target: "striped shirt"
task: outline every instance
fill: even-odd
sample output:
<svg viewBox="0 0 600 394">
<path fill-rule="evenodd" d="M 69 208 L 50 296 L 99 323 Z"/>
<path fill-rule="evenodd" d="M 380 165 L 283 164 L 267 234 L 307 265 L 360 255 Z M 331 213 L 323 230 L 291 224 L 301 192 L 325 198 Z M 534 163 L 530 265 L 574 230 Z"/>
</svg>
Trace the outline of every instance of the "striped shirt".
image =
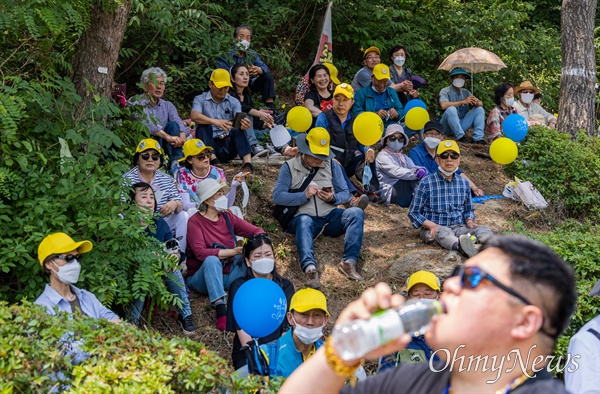
<svg viewBox="0 0 600 394">
<path fill-rule="evenodd" d="M 157 170 L 153 178 L 149 183 L 154 191 L 157 204 L 156 210 L 159 210 L 166 203 L 173 200 L 178 201 L 182 201 L 182 200 L 175 186 L 175 182 L 173 178 L 159 170 Z M 139 182 L 145 182 L 147 181 L 141 178 L 138 167 L 136 166 L 123 175 L 124 182 L 122 183 L 127 187 Z"/>
<path fill-rule="evenodd" d="M 475 219 L 471 196 L 471 191 L 468 181 L 462 177 L 455 174 L 449 182 L 438 170 L 436 172 L 422 179 L 415 190 L 414 197 L 409 208 L 408 215 L 414 227 L 420 228 L 427 219 L 441 226 L 447 226 L 464 224 L 468 218 Z"/>
</svg>

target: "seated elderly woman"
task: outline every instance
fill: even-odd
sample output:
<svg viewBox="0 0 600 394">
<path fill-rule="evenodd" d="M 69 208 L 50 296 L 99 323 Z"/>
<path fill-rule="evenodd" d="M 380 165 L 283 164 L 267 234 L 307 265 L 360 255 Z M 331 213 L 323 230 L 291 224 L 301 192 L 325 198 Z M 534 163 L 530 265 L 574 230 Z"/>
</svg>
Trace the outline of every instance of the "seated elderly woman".
<svg viewBox="0 0 600 394">
<path fill-rule="evenodd" d="M 182 155 L 182 147 L 186 139 L 189 134 L 189 130 L 182 121 L 174 105 L 169 101 L 162 99 L 166 89 L 167 75 L 165 71 L 158 67 L 147 68 L 142 74 L 141 79 L 146 98 L 132 104 L 138 104 L 144 107 L 144 113 L 148 116 L 141 120 L 143 124 L 149 129 L 151 136 L 159 142 L 163 147 L 170 161 L 168 168 L 170 169 Z"/>
<path fill-rule="evenodd" d="M 524 116 L 528 121 L 530 125 L 535 124 L 540 124 L 548 126 L 550 128 L 555 128 L 557 121 L 556 117 L 541 107 L 540 103 L 535 101 L 537 94 L 541 100 L 540 89 L 532 85 L 531 81 L 523 81 L 520 85 L 515 88 L 514 93 L 520 98 L 514 103 L 514 107 L 520 115 Z"/>
<path fill-rule="evenodd" d="M 194 213 L 199 204 L 197 192 L 201 182 L 207 179 L 213 179 L 225 186 L 227 185 L 226 175 L 222 169 L 210 164 L 210 159 L 213 149 L 205 144 L 199 139 L 189 139 L 184 145 L 183 151 L 184 157 L 178 161 L 183 165 L 175 174 L 176 186 L 183 203 L 183 209 L 187 211 L 190 215 Z M 230 191 L 227 194 L 228 208 L 232 208 L 235 198 L 237 188 L 243 180 L 242 173 L 240 173 L 233 178 Z M 237 217 L 242 217 L 241 214 L 236 213 Z"/>
<path fill-rule="evenodd" d="M 105 319 L 112 322 L 120 322 L 119 317 L 103 305 L 92 293 L 74 286 L 78 282 L 81 268 L 82 255 L 92 250 L 92 243 L 87 240 L 76 242 L 65 233 L 59 232 L 45 237 L 39 245 L 38 250 L 38 258 L 45 274 L 49 277 L 49 282 L 46 286 L 44 292 L 35 300 L 35 304 L 46 307 L 48 314 L 52 315 L 56 314 L 55 308 L 62 312 L 75 313 L 81 313 L 87 316 L 98 319 Z"/>
<path fill-rule="evenodd" d="M 185 248 L 187 228 L 187 215 L 183 210 L 181 198 L 175 186 L 175 182 L 173 178 L 158 169 L 164 162 L 163 151 L 158 142 L 154 139 L 148 138 L 140 141 L 132 160 L 133 168 L 123 175 L 123 185 L 130 188 L 134 183 L 145 182 L 151 185 L 155 194 L 157 203 L 156 208 L 165 220 L 173 233 L 173 236 L 180 240 L 180 250 L 185 253 Z"/>
<path fill-rule="evenodd" d="M 408 138 L 399 124 L 393 124 L 388 126 L 384 135 L 381 140 L 381 144 L 383 148 L 377 156 L 376 161 L 377 174 L 381 188 L 381 195 L 384 200 L 386 205 L 395 204 L 404 207 L 408 207 L 412 200 L 414 190 L 419 180 L 426 176 L 427 172 L 425 168 L 416 166 L 410 158 L 402 153 L 402 148 L 408 144 Z"/>
<path fill-rule="evenodd" d="M 333 107 L 333 91 L 331 88 L 330 72 L 328 67 L 323 64 L 315 64 L 309 71 L 309 84 L 310 90 L 306 94 L 304 98 L 304 107 L 308 108 L 312 116 L 312 124 L 311 128 L 315 126 L 316 120 L 319 114 Z"/>
<path fill-rule="evenodd" d="M 514 92 L 513 88 L 510 84 L 505 83 L 498 85 L 495 89 L 494 101 L 497 105 L 490 112 L 487 120 L 487 124 L 489 135 L 489 143 L 503 135 L 502 128 L 502 124 L 505 118 L 512 114 L 516 114 L 519 112 L 513 107 L 514 101 Z"/>
<path fill-rule="evenodd" d="M 237 236 L 249 237 L 255 235 L 265 233 L 262 229 L 251 224 L 239 218 L 227 210 L 227 199 L 223 190 L 226 186 L 213 179 L 207 179 L 200 183 L 197 190 L 199 206 L 198 211 L 189 220 L 188 225 L 186 254 L 187 258 L 187 266 L 186 283 L 190 289 L 198 293 L 208 295 L 211 304 L 216 310 L 216 325 L 219 330 L 225 330 L 227 310 L 225 302 L 226 291 L 232 282 L 245 274 L 246 268 L 243 263 L 242 246 L 237 246 Z"/>
<path fill-rule="evenodd" d="M 191 335 L 197 330 L 193 322 L 192 312 L 187 292 L 181 271 L 178 268 L 164 275 L 166 285 L 170 293 L 181 300 L 181 306 L 177 308 L 179 312 L 178 321 L 185 335 Z M 156 216 L 153 219 L 153 226 L 151 226 L 140 217 L 140 225 L 145 228 L 146 235 L 154 238 L 157 242 L 157 247 L 167 249 L 171 241 L 176 243 L 173 248 L 178 251 L 168 250 L 168 253 L 172 254 L 177 261 L 184 259 L 178 249 L 178 244 L 174 241 L 173 234 L 164 219 Z M 133 184 L 130 193 L 130 200 L 135 203 L 139 209 L 149 214 L 156 212 L 156 200 L 154 192 L 150 184 L 143 182 Z M 142 297 L 135 300 L 131 305 L 128 316 L 128 320 L 137 326 L 140 326 L 140 319 L 145 299 Z"/>
<path fill-rule="evenodd" d="M 233 308 L 234 299 L 238 289 L 249 280 L 255 278 L 263 278 L 271 280 L 281 287 L 287 300 L 288 309 L 292 297 L 295 291 L 293 284 L 287 279 L 280 276 L 275 268 L 275 255 L 271 241 L 267 234 L 260 234 L 247 238 L 243 250 L 243 255 L 245 259 L 246 270 L 244 276 L 237 279 L 230 285 L 227 306 L 227 330 L 231 332 L 235 332 L 233 343 L 232 356 L 234 369 L 239 369 L 246 365 L 246 359 L 244 354 L 241 349 L 244 346 L 252 339 L 250 335 L 240 328 L 235 319 Z M 258 338 L 258 344 L 267 343 L 278 339 L 290 326 L 285 318 L 279 327 L 272 333 L 266 337 Z"/>
</svg>

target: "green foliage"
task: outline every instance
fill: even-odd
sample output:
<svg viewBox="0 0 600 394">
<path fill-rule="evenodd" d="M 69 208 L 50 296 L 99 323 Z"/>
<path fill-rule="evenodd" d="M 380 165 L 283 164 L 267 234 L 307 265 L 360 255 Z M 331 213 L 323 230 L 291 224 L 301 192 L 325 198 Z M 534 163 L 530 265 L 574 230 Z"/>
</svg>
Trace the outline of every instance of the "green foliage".
<svg viewBox="0 0 600 394">
<path fill-rule="evenodd" d="M 587 224 L 583 224 L 572 222 L 563 225 L 554 231 L 536 237 L 552 248 L 568 262 L 575 270 L 577 289 L 579 296 L 577 308 L 570 325 L 558 342 L 556 353 L 561 356 L 566 357 L 569 339 L 586 323 L 600 313 L 600 297 L 590 297 L 588 294 L 600 276 L 600 227 Z"/>
<path fill-rule="evenodd" d="M 36 257 L 38 244 L 48 234 L 59 231 L 66 232 L 75 239 L 91 239 L 95 249 L 85 255 L 80 285 L 96 294 L 104 304 L 127 306 L 135 298 L 145 295 L 153 296 L 159 305 L 173 304 L 174 299 L 163 284 L 163 274 L 174 266 L 162 254 L 162 248 L 154 244 L 144 232 L 139 222 L 139 214 L 132 204 L 122 204 L 121 199 L 122 174 L 128 169 L 133 146 L 144 134 L 145 130 L 139 122 L 132 121 L 133 110 L 122 111 L 104 99 L 94 100 L 83 114 L 77 114 L 77 105 L 81 101 L 69 79 L 45 73 L 42 81 L 27 81 L 19 77 L 6 77 L 4 86 L 0 87 L 0 101 L 16 103 L 2 118 L 6 128 L 0 137 L 0 270 L 3 274 L 0 278 L 0 300 L 14 301 L 26 298 L 33 300 L 41 293 L 47 280 Z"/>
<path fill-rule="evenodd" d="M 62 391 L 68 387 L 72 393 L 98 393 L 102 392 L 125 393 L 186 393 L 209 392 L 251 392 L 262 387 L 263 383 L 257 376 L 238 381 L 232 377 L 233 371 L 227 362 L 198 342 L 182 338 L 166 339 L 155 333 L 143 331 L 127 324 L 114 324 L 102 319 L 91 319 L 84 316 L 71 319 L 65 313 L 50 317 L 42 308 L 26 302 L 10 306 L 0 301 L 0 393 L 20 392 L 47 393 L 57 388 Z M 79 348 L 89 354 L 89 358 L 76 365 L 65 354 L 65 333 L 71 333 L 71 341 L 80 341 Z M 278 381 L 265 391 L 277 390 L 282 381 Z"/>
<path fill-rule="evenodd" d="M 506 167 L 507 173 L 532 182 L 549 202 L 567 216 L 578 217 L 598 218 L 600 214 L 600 161 L 600 143 L 597 138 L 589 137 L 582 133 L 578 136 L 578 141 L 572 141 L 569 134 L 539 126 L 531 127 L 526 139 L 519 146 L 519 159 Z"/>
</svg>

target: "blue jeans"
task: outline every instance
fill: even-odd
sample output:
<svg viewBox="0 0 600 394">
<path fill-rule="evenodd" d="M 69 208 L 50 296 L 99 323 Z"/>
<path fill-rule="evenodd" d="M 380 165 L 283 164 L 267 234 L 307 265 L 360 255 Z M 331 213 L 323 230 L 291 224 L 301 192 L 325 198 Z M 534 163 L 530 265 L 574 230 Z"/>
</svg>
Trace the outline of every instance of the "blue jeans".
<svg viewBox="0 0 600 394">
<path fill-rule="evenodd" d="M 183 147 L 176 148 L 166 141 L 164 139 L 152 136 L 152 138 L 156 139 L 160 144 L 163 149 L 171 162 L 175 160 L 179 159 L 183 157 Z M 180 137 L 180 130 L 178 124 L 174 121 L 169 121 L 164 125 L 163 130 L 166 133 L 171 136 Z"/>
<path fill-rule="evenodd" d="M 191 277 L 187 278 L 186 282 L 189 288 L 194 291 L 201 294 L 208 295 L 211 303 L 226 296 L 225 290 L 227 290 L 232 282 L 245 275 L 247 267 L 244 263 L 243 255 L 237 255 L 231 265 L 229 274 L 223 274 L 223 269 L 222 264 L 218 257 L 214 256 L 210 256 L 204 260 L 197 272 Z"/>
<path fill-rule="evenodd" d="M 444 134 L 454 135 L 458 140 L 464 136 L 466 130 L 472 127 L 474 128 L 473 133 L 473 141 L 483 140 L 484 134 L 485 113 L 483 107 L 475 107 L 468 111 L 462 119 L 459 118 L 457 108 L 451 106 L 445 110 L 441 120 L 442 125 L 444 130 Z"/>
<path fill-rule="evenodd" d="M 343 261 L 357 263 L 361 247 L 363 235 L 364 213 L 360 208 L 354 207 L 345 209 L 336 208 L 323 217 L 310 216 L 306 214 L 302 214 L 295 217 L 290 223 L 288 228 L 291 233 L 296 234 L 296 242 L 298 251 L 300 258 L 300 265 L 303 271 L 310 265 L 316 265 L 314 254 L 314 238 L 322 231 L 325 236 L 337 237 L 345 233 Z"/>
<path fill-rule="evenodd" d="M 224 163 L 238 156 L 242 159 L 246 155 L 251 153 L 251 147 L 246 136 L 245 132 L 238 128 L 232 128 L 228 136 L 223 139 L 213 137 L 213 133 L 212 126 L 208 125 L 197 125 L 196 130 L 196 137 L 202 140 L 207 146 L 211 146 L 214 150 L 214 153 L 219 161 Z"/>
<path fill-rule="evenodd" d="M 165 275 L 164 276 L 167 288 L 168 288 L 169 292 L 179 298 L 182 302 L 182 307 L 177 309 L 184 318 L 192 314 L 187 291 L 181 271 L 177 268 L 176 270 Z M 128 319 L 138 320 L 140 317 L 143 309 L 145 298 L 140 298 L 133 301 L 128 314 Z"/>
</svg>

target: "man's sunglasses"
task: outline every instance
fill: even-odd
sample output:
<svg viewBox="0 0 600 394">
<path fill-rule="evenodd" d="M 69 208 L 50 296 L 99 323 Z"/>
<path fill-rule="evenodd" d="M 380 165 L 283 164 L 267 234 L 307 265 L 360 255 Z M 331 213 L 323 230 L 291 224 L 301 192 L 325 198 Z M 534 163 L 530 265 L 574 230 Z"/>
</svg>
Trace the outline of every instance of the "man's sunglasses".
<svg viewBox="0 0 600 394">
<path fill-rule="evenodd" d="M 438 156 L 443 160 L 447 160 L 449 157 L 453 159 L 453 160 L 457 160 L 460 156 L 461 155 L 455 152 L 444 152 Z"/>
<path fill-rule="evenodd" d="M 153 154 L 147 153 L 143 153 L 140 155 L 143 160 L 148 161 L 151 157 L 153 161 L 159 161 L 160 159 L 160 154 L 157 153 Z"/>
<path fill-rule="evenodd" d="M 200 153 L 200 154 L 193 156 L 191 156 L 192 160 L 194 158 L 199 160 L 203 160 L 210 156 L 206 153 Z"/>
<path fill-rule="evenodd" d="M 474 289 L 478 287 L 485 278 L 493 284 L 502 290 L 518 299 L 526 305 L 534 305 L 526 298 L 510 287 L 503 284 L 480 268 L 473 266 L 456 266 L 450 276 L 452 277 L 457 276 L 460 281 L 460 287 L 468 289 Z M 543 328 L 545 319 L 543 316 L 542 328 L 539 331 L 552 338 L 556 338 L 556 334 L 551 334 Z"/>
<path fill-rule="evenodd" d="M 67 263 L 71 263 L 74 260 L 81 261 L 81 259 L 82 255 L 80 254 L 75 255 L 71 254 L 67 254 L 69 255 L 57 255 L 56 257 L 59 259 L 65 260 Z"/>
</svg>

